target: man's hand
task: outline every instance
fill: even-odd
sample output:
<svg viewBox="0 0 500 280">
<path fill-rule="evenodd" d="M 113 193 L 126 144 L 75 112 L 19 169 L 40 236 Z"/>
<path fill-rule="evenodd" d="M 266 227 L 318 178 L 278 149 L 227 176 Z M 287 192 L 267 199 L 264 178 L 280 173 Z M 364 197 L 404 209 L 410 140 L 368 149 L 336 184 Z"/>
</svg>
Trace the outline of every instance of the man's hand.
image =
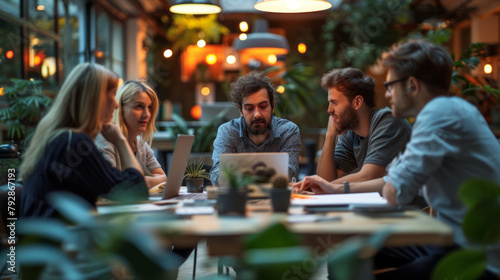
<svg viewBox="0 0 500 280">
<path fill-rule="evenodd" d="M 339 185 L 335 185 L 316 175 L 311 176 L 307 176 L 300 182 L 291 185 L 294 187 L 294 191 L 299 193 L 305 191 L 309 189 L 316 194 L 328 194 L 339 193 L 338 189 Z"/>
<path fill-rule="evenodd" d="M 331 137 L 336 137 L 338 135 L 338 131 L 336 126 L 335 125 L 335 121 L 334 121 L 332 116 L 330 115 L 328 119 L 327 131 L 326 136 Z"/>
</svg>

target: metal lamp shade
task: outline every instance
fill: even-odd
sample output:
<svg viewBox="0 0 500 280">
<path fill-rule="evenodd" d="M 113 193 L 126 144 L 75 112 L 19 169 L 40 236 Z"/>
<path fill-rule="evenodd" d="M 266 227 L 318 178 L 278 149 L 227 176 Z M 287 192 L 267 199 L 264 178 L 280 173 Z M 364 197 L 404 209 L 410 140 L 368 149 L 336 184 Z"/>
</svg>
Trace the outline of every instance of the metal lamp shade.
<svg viewBox="0 0 500 280">
<path fill-rule="evenodd" d="M 183 14 L 216 14 L 221 12 L 221 7 L 212 1 L 208 0 L 176 0 L 174 5 L 169 8 L 172 13 Z"/>
<path fill-rule="evenodd" d="M 323 0 L 290 0 L 286 1 L 280 0 L 259 0 L 254 6 L 255 9 L 266 12 L 281 13 L 296 13 L 315 12 L 329 9 L 333 6 L 330 2 Z"/>
</svg>

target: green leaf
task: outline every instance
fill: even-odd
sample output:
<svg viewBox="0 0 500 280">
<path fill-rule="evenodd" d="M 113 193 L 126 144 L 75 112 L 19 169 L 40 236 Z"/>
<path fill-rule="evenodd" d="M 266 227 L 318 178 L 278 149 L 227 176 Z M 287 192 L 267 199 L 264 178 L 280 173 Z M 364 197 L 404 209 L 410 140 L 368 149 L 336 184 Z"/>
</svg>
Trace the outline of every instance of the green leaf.
<svg viewBox="0 0 500 280">
<path fill-rule="evenodd" d="M 458 279 L 469 280 L 478 279 L 482 275 L 486 267 L 486 256 L 484 252 L 464 249 L 459 249 L 452 252 L 439 261 L 434 270 L 431 279 L 433 280 Z"/>
<path fill-rule="evenodd" d="M 484 199 L 479 203 L 470 208 L 465 217 L 463 223 L 463 227 L 464 233 L 469 241 L 476 242 L 480 244 L 496 244 L 500 239 L 500 219 L 491 217 L 497 213 L 500 213 L 500 197 L 499 196 L 488 199 Z"/>
<path fill-rule="evenodd" d="M 30 267 L 50 264 L 61 272 L 65 279 L 83 280 L 84 278 L 82 274 L 78 269 L 76 265 L 70 261 L 68 257 L 59 248 L 45 245 L 31 245 L 27 246 L 20 246 L 16 248 L 17 261 L 20 263 L 23 271 L 23 279 L 39 279 L 32 274 Z"/>
<path fill-rule="evenodd" d="M 93 216 L 91 215 L 92 207 L 89 203 L 82 198 L 72 193 L 66 192 L 54 192 L 47 194 L 47 199 L 50 204 L 64 217 L 78 225 L 83 225 L 89 227 L 96 227 L 96 222 Z"/>
<path fill-rule="evenodd" d="M 257 234 L 246 236 L 244 244 L 246 250 L 253 249 L 276 248 L 291 247 L 300 245 L 299 240 L 297 235 L 290 232 L 286 227 L 286 226 L 280 223 L 277 223 L 270 226 L 261 232 Z"/>
<path fill-rule="evenodd" d="M 459 196 L 464 203 L 470 208 L 474 207 L 475 205 L 482 204 L 485 200 L 489 200 L 496 197 L 500 197 L 500 185 L 485 179 L 470 179 L 465 182 L 461 185 L 459 192 Z"/>
</svg>

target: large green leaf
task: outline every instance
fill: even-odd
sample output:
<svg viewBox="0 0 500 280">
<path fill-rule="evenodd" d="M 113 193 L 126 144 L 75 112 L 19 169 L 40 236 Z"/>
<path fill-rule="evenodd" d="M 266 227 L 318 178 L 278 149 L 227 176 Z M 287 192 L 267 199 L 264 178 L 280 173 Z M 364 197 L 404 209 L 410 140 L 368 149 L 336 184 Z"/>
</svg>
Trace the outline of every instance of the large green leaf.
<svg viewBox="0 0 500 280">
<path fill-rule="evenodd" d="M 461 280 L 471 280 L 478 279 L 483 273 L 486 267 L 486 256 L 484 252 L 464 249 L 461 249 L 454 251 L 442 258 L 435 268 L 432 275 L 432 280 L 454 279 Z"/>
<path fill-rule="evenodd" d="M 47 195 L 47 199 L 50 204 L 64 217 L 70 221 L 76 224 L 81 225 L 92 228 L 97 226 L 95 219 L 91 214 L 92 206 L 87 202 L 80 197 L 74 194 L 67 192 L 53 192 L 48 194 Z"/>
<path fill-rule="evenodd" d="M 379 231 L 368 237 L 354 237 L 342 243 L 339 247 L 335 249 L 333 253 L 328 260 L 328 269 L 329 273 L 334 279 L 341 280 L 350 280 L 355 278 L 363 261 L 374 256 L 379 249 L 383 247 L 386 239 L 390 236 L 393 230 L 389 227 Z"/>
<path fill-rule="evenodd" d="M 64 275 L 64 279 L 75 279 L 73 280 L 85 279 L 74 263 L 71 262 L 67 255 L 66 255 L 58 248 L 45 245 L 30 245 L 28 246 L 18 246 L 16 249 L 17 260 L 21 266 L 23 273 L 23 279 L 38 279 L 39 275 L 36 274 L 40 272 L 40 265 L 46 265 L 50 264 L 55 267 Z M 36 267 L 36 273 L 34 267 Z"/>
<path fill-rule="evenodd" d="M 464 233 L 468 239 L 473 242 L 477 242 L 481 244 L 496 244 L 500 239 L 500 219 L 497 218 L 498 213 L 500 213 L 500 196 L 499 196 L 488 199 L 484 199 L 479 203 L 470 208 L 465 217 L 463 223 L 463 227 Z"/>
<path fill-rule="evenodd" d="M 475 205 L 483 203 L 484 200 L 489 200 L 496 197 L 500 197 L 500 185 L 485 179 L 470 179 L 465 182 L 461 185 L 459 192 L 459 196 L 464 203 L 470 208 L 475 206 Z"/>
<path fill-rule="evenodd" d="M 245 246 L 246 250 L 251 249 L 278 248 L 297 246 L 299 245 L 299 240 L 298 236 L 290 232 L 282 223 L 277 223 L 270 226 L 263 231 L 257 234 L 252 235 L 245 237 Z"/>
</svg>

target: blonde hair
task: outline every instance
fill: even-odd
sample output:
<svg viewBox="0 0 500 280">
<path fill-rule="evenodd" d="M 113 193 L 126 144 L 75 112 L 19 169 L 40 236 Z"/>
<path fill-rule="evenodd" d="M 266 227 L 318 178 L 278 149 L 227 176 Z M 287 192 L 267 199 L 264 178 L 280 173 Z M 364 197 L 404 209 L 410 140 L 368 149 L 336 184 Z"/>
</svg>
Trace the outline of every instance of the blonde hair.
<svg viewBox="0 0 500 280">
<path fill-rule="evenodd" d="M 159 108 L 159 104 L 157 96 L 154 90 L 143 81 L 136 81 L 130 80 L 122 84 L 118 89 L 116 96 L 116 100 L 118 104 L 118 109 L 114 113 L 113 117 L 113 121 L 116 125 L 120 127 L 122 134 L 126 137 L 128 137 L 128 130 L 124 121 L 123 114 L 123 106 L 132 101 L 134 97 L 138 94 L 142 92 L 146 93 L 150 98 L 152 103 L 152 107 L 150 121 L 149 119 L 145 132 L 141 135 L 144 141 L 151 145 L 154 131 L 156 131 L 155 123 L 155 119 Z"/>
<path fill-rule="evenodd" d="M 102 125 L 101 121 L 103 117 L 101 114 L 103 107 L 106 106 L 106 93 L 111 89 L 118 86 L 118 81 L 119 77 L 114 73 L 103 66 L 98 64 L 88 63 L 83 63 L 76 66 L 70 73 L 62 85 L 60 90 L 51 108 L 38 124 L 28 147 L 23 154 L 23 159 L 21 167 L 21 177 L 24 181 L 31 174 L 44 152 L 46 147 L 52 139 L 61 133 L 70 129 L 79 132 L 87 133 L 93 140 L 101 129 Z"/>
</svg>

